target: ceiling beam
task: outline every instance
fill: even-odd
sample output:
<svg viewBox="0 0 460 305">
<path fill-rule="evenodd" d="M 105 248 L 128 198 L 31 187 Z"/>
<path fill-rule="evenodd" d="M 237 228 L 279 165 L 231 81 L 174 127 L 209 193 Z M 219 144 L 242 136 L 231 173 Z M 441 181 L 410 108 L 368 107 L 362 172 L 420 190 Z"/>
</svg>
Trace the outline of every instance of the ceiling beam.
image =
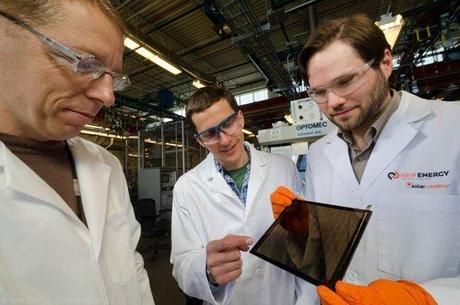
<svg viewBox="0 0 460 305">
<path fill-rule="evenodd" d="M 183 60 L 176 54 L 171 50 L 158 43 L 149 36 L 143 33 L 139 30 L 133 25 L 129 23 L 127 23 L 128 32 L 140 40 L 150 48 L 160 55 L 163 59 L 168 61 L 182 70 L 189 75 L 191 78 L 200 80 L 200 81 L 205 83 L 212 84 L 216 82 L 216 78 L 210 75 L 196 69 L 189 64 Z"/>
</svg>

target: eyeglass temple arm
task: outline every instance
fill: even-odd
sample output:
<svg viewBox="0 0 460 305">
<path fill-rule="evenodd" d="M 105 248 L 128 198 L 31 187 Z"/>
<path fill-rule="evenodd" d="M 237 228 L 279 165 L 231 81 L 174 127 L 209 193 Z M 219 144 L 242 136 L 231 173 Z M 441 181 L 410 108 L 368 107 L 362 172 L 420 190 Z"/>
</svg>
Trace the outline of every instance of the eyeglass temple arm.
<svg viewBox="0 0 460 305">
<path fill-rule="evenodd" d="M 74 59 L 79 59 L 72 50 L 69 49 L 69 48 L 46 36 L 37 31 L 25 22 L 10 14 L 1 10 L 0 11 L 0 15 L 6 18 L 20 26 L 24 28 L 36 36 L 43 42 L 51 46 L 63 55 L 71 59 L 76 60 Z"/>
</svg>

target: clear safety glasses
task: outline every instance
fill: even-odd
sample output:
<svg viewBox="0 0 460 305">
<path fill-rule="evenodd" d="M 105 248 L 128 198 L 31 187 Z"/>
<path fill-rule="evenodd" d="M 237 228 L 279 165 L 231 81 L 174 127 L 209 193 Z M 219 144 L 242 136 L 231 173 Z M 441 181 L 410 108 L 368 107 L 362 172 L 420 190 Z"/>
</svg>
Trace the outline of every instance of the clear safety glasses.
<svg viewBox="0 0 460 305">
<path fill-rule="evenodd" d="M 0 11 L 0 15 L 4 17 L 32 33 L 41 41 L 53 49 L 49 53 L 58 63 L 68 68 L 78 74 L 83 76 L 87 76 L 93 79 L 96 79 L 106 73 L 112 75 L 113 91 L 121 91 L 130 85 L 130 81 L 127 75 L 122 74 L 107 70 L 109 69 L 93 55 L 75 50 L 60 43 L 40 33 L 23 21 L 5 12 Z"/>
<path fill-rule="evenodd" d="M 236 112 L 238 113 L 233 113 L 216 126 L 212 127 L 194 135 L 197 141 L 201 142 L 204 145 L 211 145 L 216 143 L 219 141 L 220 133 L 221 132 L 225 133 L 226 135 L 230 135 L 236 132 L 241 126 L 239 118 L 240 118 L 240 111 Z"/>
<path fill-rule="evenodd" d="M 366 80 L 364 76 L 365 74 L 376 60 L 372 59 L 362 66 L 352 71 L 341 76 L 335 80 L 325 87 L 320 87 L 314 88 L 308 87 L 307 91 L 310 97 L 318 104 L 322 104 L 328 102 L 328 92 L 332 92 L 339 96 L 344 96 L 348 95 L 352 93 L 359 88 L 364 84 Z"/>
</svg>

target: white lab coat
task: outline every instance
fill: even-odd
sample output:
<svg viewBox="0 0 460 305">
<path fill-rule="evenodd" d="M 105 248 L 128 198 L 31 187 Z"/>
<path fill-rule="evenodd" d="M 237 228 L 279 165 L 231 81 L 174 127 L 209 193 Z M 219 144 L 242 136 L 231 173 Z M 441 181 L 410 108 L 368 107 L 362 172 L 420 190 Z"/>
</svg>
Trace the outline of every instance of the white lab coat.
<svg viewBox="0 0 460 305">
<path fill-rule="evenodd" d="M 365 208 L 371 204 L 373 213 L 365 233 L 356 251 L 344 280 L 352 283 L 365 284 L 380 278 L 399 279 L 403 278 L 415 281 L 423 285 L 437 300 L 440 305 L 460 305 L 460 138 L 458 134 L 460 127 L 460 106 L 452 104 L 425 100 L 403 91 L 400 105 L 384 128 L 373 150 L 360 183 L 356 179 L 349 160 L 347 145 L 333 133 L 312 144 L 308 156 L 305 197 L 316 201 L 358 208 Z M 425 173 L 426 178 L 419 178 L 417 173 Z M 400 178 L 395 177 L 399 171 Z M 438 178 L 432 173 L 438 173 Z"/>
<path fill-rule="evenodd" d="M 255 150 L 251 144 L 251 164 L 246 209 L 215 167 L 213 154 L 209 154 L 205 160 L 178 180 L 174 188 L 172 216 L 172 243 L 171 262 L 173 266 L 173 274 L 181 289 L 188 295 L 204 300 L 206 304 L 221 304 L 244 305 L 257 304 L 272 305 L 310 305 L 317 296 L 312 285 L 249 253 L 242 251 L 243 273 L 238 279 L 223 286 L 221 291 L 213 296 L 206 277 L 206 246 L 209 241 L 223 238 L 228 234 L 252 236 L 256 242 L 274 221 L 270 201 L 270 194 L 281 184 L 298 191 L 302 190 L 302 183 L 293 162 L 280 155 L 270 154 Z"/>
<path fill-rule="evenodd" d="M 82 196 L 82 200 L 88 227 L 83 224 L 59 195 L 6 147 L 0 141 L 0 305 L 34 305 L 38 304 L 55 305 L 95 305 L 108 304 L 113 305 L 154 304 L 142 258 L 135 250 L 140 234 L 140 227 L 135 218 L 129 198 L 127 186 L 120 164 L 114 156 L 94 143 L 78 138 L 72 138 L 68 143 L 75 161 Z"/>
</svg>

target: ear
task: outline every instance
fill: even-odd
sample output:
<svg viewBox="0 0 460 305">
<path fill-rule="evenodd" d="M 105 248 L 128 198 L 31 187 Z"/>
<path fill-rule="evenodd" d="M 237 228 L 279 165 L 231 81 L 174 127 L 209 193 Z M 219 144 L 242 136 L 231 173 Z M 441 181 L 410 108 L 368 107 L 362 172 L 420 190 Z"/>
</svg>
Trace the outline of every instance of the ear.
<svg viewBox="0 0 460 305">
<path fill-rule="evenodd" d="M 244 115 L 240 110 L 241 122 L 242 128 L 244 128 L 245 124 Z"/>
<path fill-rule="evenodd" d="M 393 68 L 393 59 L 391 51 L 388 49 L 386 49 L 384 53 L 384 56 L 380 64 L 380 68 L 386 78 L 387 79 L 388 79 L 392 72 Z"/>
</svg>

